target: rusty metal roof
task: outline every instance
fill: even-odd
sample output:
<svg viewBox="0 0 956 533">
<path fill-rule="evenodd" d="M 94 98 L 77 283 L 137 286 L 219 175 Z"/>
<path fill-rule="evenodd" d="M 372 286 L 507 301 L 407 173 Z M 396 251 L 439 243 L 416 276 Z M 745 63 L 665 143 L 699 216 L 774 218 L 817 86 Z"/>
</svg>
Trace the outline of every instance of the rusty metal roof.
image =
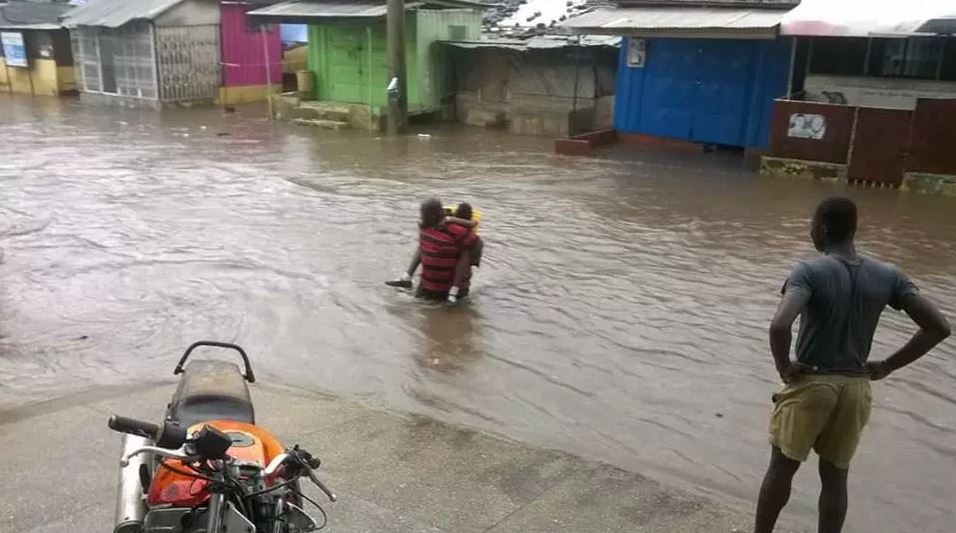
<svg viewBox="0 0 956 533">
<path fill-rule="evenodd" d="M 513 27 L 532 28 L 540 24 L 547 26 L 556 23 L 580 13 L 587 9 L 590 2 L 586 0 L 504 0 L 490 10 L 486 18 L 496 26 L 507 28 Z"/>
<path fill-rule="evenodd" d="M 489 37 L 477 40 L 442 41 L 441 43 L 453 47 L 465 49 L 507 49 L 520 51 L 557 49 L 562 48 L 579 46 L 578 37 L 563 35 L 539 35 L 528 38 L 505 38 Z M 580 47 L 617 47 L 620 42 L 620 37 L 610 36 L 582 36 L 580 40 Z"/>
<path fill-rule="evenodd" d="M 135 20 L 152 20 L 186 0 L 89 0 L 88 2 L 70 11 L 63 19 L 63 24 L 71 28 L 79 26 L 98 26 L 112 28 L 117 28 Z"/>
<path fill-rule="evenodd" d="M 634 34 L 644 31 L 691 30 L 697 31 L 754 30 L 769 30 L 777 28 L 787 10 L 772 9 L 697 7 L 628 7 L 599 9 L 570 19 L 559 26 L 573 33 L 617 35 Z"/>
</svg>

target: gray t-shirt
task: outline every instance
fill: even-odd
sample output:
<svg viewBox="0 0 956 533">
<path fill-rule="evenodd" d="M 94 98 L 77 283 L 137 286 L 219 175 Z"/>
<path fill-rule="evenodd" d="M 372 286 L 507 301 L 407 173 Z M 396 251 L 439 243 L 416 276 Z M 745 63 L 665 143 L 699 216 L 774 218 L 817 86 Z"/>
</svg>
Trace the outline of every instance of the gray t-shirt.
<svg viewBox="0 0 956 533">
<path fill-rule="evenodd" d="M 833 255 L 825 255 L 798 263 L 785 284 L 782 292 L 802 291 L 809 294 L 809 300 L 802 312 L 796 352 L 798 361 L 817 367 L 820 372 L 847 374 L 863 374 L 873 338 L 881 313 L 887 305 L 899 310 L 908 296 L 919 291 L 912 281 L 895 266 L 862 256 L 848 259 Z"/>
</svg>

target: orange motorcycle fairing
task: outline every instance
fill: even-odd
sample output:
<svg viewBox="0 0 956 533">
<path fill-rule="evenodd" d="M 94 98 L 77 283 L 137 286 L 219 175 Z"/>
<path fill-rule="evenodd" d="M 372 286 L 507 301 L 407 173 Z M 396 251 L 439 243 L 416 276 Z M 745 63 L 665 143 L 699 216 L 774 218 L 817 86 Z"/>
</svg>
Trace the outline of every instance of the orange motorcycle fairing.
<svg viewBox="0 0 956 533">
<path fill-rule="evenodd" d="M 208 500 L 207 481 L 178 473 L 165 466 L 184 472 L 190 472 L 191 468 L 176 460 L 162 461 L 151 481 L 147 496 L 148 506 L 194 507 Z M 244 463 L 256 463 L 264 468 L 275 457 L 284 451 L 281 442 L 263 428 L 247 423 L 225 420 L 215 420 L 194 425 L 189 430 L 190 434 L 207 424 L 231 436 L 233 443 L 227 453 L 232 457 Z"/>
</svg>

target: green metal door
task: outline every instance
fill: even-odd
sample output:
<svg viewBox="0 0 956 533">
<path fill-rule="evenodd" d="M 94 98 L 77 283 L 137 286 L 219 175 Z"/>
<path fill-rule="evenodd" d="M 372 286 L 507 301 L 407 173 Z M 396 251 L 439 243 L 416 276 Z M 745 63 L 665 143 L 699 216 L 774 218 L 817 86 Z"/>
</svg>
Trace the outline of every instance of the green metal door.
<svg viewBox="0 0 956 533">
<path fill-rule="evenodd" d="M 369 98 L 368 43 L 366 28 L 359 26 L 338 26 L 329 28 L 326 41 L 327 48 L 329 89 L 328 99 L 335 102 L 362 103 L 367 103 Z"/>
</svg>

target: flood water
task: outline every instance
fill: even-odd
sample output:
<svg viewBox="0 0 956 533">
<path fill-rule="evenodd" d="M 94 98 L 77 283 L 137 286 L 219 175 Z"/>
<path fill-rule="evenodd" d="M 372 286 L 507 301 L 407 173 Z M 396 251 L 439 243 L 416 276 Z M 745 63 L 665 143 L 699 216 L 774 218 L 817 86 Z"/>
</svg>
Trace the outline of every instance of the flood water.
<svg viewBox="0 0 956 533">
<path fill-rule="evenodd" d="M 518 137 L 479 129 L 436 128 L 429 136 L 386 140 L 362 133 L 334 133 L 270 123 L 255 109 L 227 115 L 214 110 L 155 113 L 85 107 L 70 101 L 0 98 L 0 411 L 91 388 L 170 378 L 177 355 L 192 340 L 208 338 L 241 343 L 253 357 L 260 381 L 331 393 L 378 407 L 417 412 L 538 445 L 564 449 L 723 498 L 747 509 L 752 505 L 769 452 L 765 431 L 771 393 L 777 385 L 765 334 L 783 280 L 795 260 L 813 254 L 807 237 L 807 215 L 821 198 L 845 191 L 861 204 L 861 248 L 901 265 L 950 317 L 956 317 L 956 199 L 837 187 L 825 184 L 755 178 L 724 155 L 674 154 L 578 159 L 552 155 L 550 139 Z M 853 471 L 849 532 L 952 532 L 956 525 L 956 343 L 951 342 L 874 389 L 877 405 Z M 381 283 L 405 269 L 415 239 L 418 202 L 431 195 L 470 202 L 483 210 L 484 262 L 475 277 L 472 302 L 453 312 L 427 305 Z M 904 315 L 888 311 L 873 349 L 874 357 L 885 357 L 914 331 Z M 789 516 L 815 523 L 815 466 L 801 471 Z"/>
</svg>

